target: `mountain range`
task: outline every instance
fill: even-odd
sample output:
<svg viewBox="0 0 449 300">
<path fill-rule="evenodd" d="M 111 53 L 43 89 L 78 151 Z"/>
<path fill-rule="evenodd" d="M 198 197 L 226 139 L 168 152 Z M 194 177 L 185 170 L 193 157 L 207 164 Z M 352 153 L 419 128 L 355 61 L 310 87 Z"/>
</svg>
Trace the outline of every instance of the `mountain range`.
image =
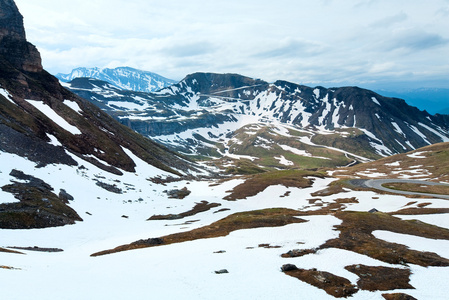
<svg viewBox="0 0 449 300">
<path fill-rule="evenodd" d="M 93 78 L 106 81 L 117 87 L 122 89 L 146 92 L 152 92 L 158 90 L 176 83 L 175 80 L 168 79 L 158 74 L 146 71 L 143 71 L 128 67 L 118 67 L 113 69 L 107 68 L 85 68 L 81 67 L 73 70 L 68 74 L 64 74 L 60 73 L 55 76 L 62 82 L 68 82 L 76 78 L 81 78 L 85 77 L 89 78 Z"/>
<path fill-rule="evenodd" d="M 352 87 L 329 89 L 303 86 L 283 81 L 269 83 L 235 74 L 194 73 L 176 84 L 152 93 L 126 91 L 98 79 L 80 78 L 64 84 L 44 70 L 38 50 L 26 40 L 22 16 L 13 0 L 0 0 L 0 277 L 4 299 L 125 299 L 155 298 L 172 299 L 332 299 L 346 297 L 353 299 L 446 299 L 449 268 L 448 180 L 449 168 L 449 142 L 420 147 L 447 139 L 447 118 L 440 115 L 433 116 L 405 104 L 403 100 L 382 97 L 371 91 Z M 152 140 L 149 136 L 204 160 L 197 162 Z M 362 163 L 383 156 L 388 156 L 372 162 Z"/>
<path fill-rule="evenodd" d="M 39 53 L 35 47 L 26 40 L 22 17 L 13 1 L 2 1 L 2 13 L 0 22 L 0 151 L 19 156 L 33 162 L 38 169 L 55 163 L 82 169 L 85 162 L 109 173 L 121 175 L 125 172 L 136 172 L 136 160 L 141 160 L 163 172 L 177 176 L 185 175 L 190 172 L 196 172 L 196 167 L 178 154 L 144 137 L 119 123 L 90 102 L 70 92 L 59 84 L 58 80 L 43 69 Z M 28 174 L 23 174 L 18 170 L 10 170 L 18 179 L 30 182 L 4 188 L 22 200 L 19 204 L 2 204 L 0 211 L 0 222 L 3 228 L 37 227 L 67 223 L 66 218 L 61 216 L 66 208 L 43 182 L 41 178 L 35 178 Z M 48 211 L 41 209 L 44 204 L 43 199 L 54 199 L 52 206 L 56 207 L 57 202 L 62 211 L 53 209 Z M 41 195 L 42 199 L 32 199 L 27 194 L 31 190 L 37 195 Z M 112 188 L 114 184 L 102 183 L 103 187 Z"/>
<path fill-rule="evenodd" d="M 432 115 L 409 105 L 402 99 L 384 97 L 372 91 L 354 87 L 329 88 L 309 87 L 285 81 L 270 83 L 236 74 L 195 73 L 188 76 L 178 83 L 153 93 L 143 93 L 118 89 L 107 82 L 84 78 L 76 79 L 65 85 L 73 92 L 91 101 L 125 125 L 142 134 L 156 140 L 170 148 L 190 155 L 218 157 L 229 156 L 240 156 L 251 158 L 264 166 L 277 165 L 283 156 L 284 165 L 299 166 L 304 156 L 315 157 L 319 166 L 330 165 L 328 160 L 337 157 L 338 165 L 349 163 L 354 159 L 364 161 L 409 151 L 428 145 L 449 140 L 449 117 L 445 115 Z M 332 153 L 323 153 L 323 147 Z M 336 154 L 335 149 L 344 150 Z"/>
</svg>

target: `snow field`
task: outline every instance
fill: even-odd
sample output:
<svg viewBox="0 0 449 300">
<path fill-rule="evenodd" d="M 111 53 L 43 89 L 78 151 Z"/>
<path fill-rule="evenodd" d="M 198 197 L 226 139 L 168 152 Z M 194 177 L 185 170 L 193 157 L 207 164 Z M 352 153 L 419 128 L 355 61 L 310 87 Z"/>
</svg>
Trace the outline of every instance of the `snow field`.
<svg viewBox="0 0 449 300">
<path fill-rule="evenodd" d="M 334 178 L 315 179 L 312 187 L 302 189 L 271 186 L 257 195 L 244 200 L 234 201 L 222 200 L 232 188 L 241 183 L 243 179 L 235 179 L 216 185 L 214 181 L 173 182 L 164 186 L 151 183 L 148 178 L 167 174 L 142 162 L 125 149 L 137 165 L 136 173 L 124 172 L 123 176 L 112 175 L 74 156 L 87 170 L 59 165 L 49 165 L 43 168 L 35 168 L 35 164 L 15 155 L 0 153 L 0 185 L 8 184 L 12 178 L 8 173 L 14 168 L 44 180 L 54 188 L 56 194 L 62 187 L 76 199 L 69 203 L 85 221 L 63 227 L 27 230 L 0 230 L 1 247 L 16 246 L 27 247 L 31 246 L 62 248 L 65 252 L 51 253 L 23 251 L 26 255 L 0 253 L 0 265 L 12 266 L 20 270 L 0 270 L 0 279 L 6 288 L 2 289 L 4 299 L 96 299 L 100 298 L 121 299 L 139 298 L 190 299 L 281 299 L 289 298 L 334 299 L 323 291 L 280 272 L 282 264 L 292 263 L 304 269 L 314 268 L 348 278 L 355 284 L 358 277 L 345 270 L 345 266 L 355 264 L 396 267 L 359 254 L 337 249 L 321 250 L 316 254 L 290 259 L 280 258 L 281 254 L 293 249 L 308 249 L 320 246 L 327 240 L 338 237 L 339 232 L 333 228 L 342 222 L 332 215 L 301 217 L 309 222 L 273 228 L 260 228 L 234 231 L 228 236 L 123 252 L 99 257 L 89 257 L 92 253 L 141 239 L 156 237 L 206 226 L 233 213 L 275 207 L 309 210 L 320 209 L 308 203 L 312 193 L 324 189 Z M 359 203 L 346 205 L 348 210 L 367 211 L 374 207 L 383 212 L 395 211 L 404 207 L 411 200 L 402 196 L 380 195 L 373 192 L 350 192 L 320 198 L 322 203 L 331 203 L 337 198 L 357 197 Z M 418 289 L 403 291 L 422 299 L 444 299 L 443 292 L 433 290 L 441 287 L 443 280 L 437 279 L 449 275 L 447 268 L 424 268 L 413 266 L 412 285 Z M 203 200 L 223 204 L 211 210 L 179 220 L 144 221 L 154 214 L 180 213 L 191 209 L 195 204 Z M 193 192 L 183 200 L 168 199 L 163 190 L 186 187 Z M 114 194 L 96 186 L 93 178 L 123 188 L 124 194 Z M 382 299 L 381 292 L 358 291 L 351 299 Z M 389 233 L 377 232 L 382 238 L 392 239 L 412 245 L 411 239 Z M 449 207 L 449 201 L 434 199 L 419 199 L 439 207 Z M 445 243 L 423 240 L 419 237 L 418 241 L 434 249 Z M 259 243 L 282 247 L 272 249 L 260 248 Z M 226 268 L 230 273 L 218 275 L 213 272 Z M 422 279 L 429 275 L 436 276 L 436 269 L 439 277 L 435 280 Z M 448 228 L 448 223 L 443 224 L 447 215 L 441 215 L 441 224 Z M 213 213 L 224 208 L 230 209 L 219 213 Z M 2 199 L 8 194 L 0 192 Z M 189 225 L 184 222 L 197 220 Z M 290 195 L 282 198 L 288 190 Z M 25 281 L 28 288 L 22 288 Z"/>
</svg>

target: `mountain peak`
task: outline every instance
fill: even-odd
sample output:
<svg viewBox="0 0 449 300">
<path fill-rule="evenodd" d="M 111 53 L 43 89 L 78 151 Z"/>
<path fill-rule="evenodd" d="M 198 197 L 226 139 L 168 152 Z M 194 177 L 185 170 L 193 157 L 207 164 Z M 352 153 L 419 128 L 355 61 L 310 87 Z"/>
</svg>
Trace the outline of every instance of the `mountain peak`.
<svg viewBox="0 0 449 300">
<path fill-rule="evenodd" d="M 28 42 L 27 43 L 23 22 L 23 18 L 13 0 L 0 0 L 0 59 L 5 60 L 14 67 L 20 70 L 31 72 L 38 72 L 43 70 L 41 63 L 41 59 L 40 54 L 34 45 Z"/>
<path fill-rule="evenodd" d="M 6 36 L 14 36 L 15 38 L 25 40 L 25 32 L 23 24 L 23 18 L 13 0 L 0 0 L 0 41 Z"/>
<path fill-rule="evenodd" d="M 100 68 L 96 67 L 92 68 L 79 67 L 79 68 L 74 69 L 68 74 L 64 74 L 60 73 L 55 76 L 62 82 L 69 82 L 76 78 L 84 78 L 82 77 L 92 78 L 108 82 L 113 85 L 121 89 L 142 92 L 152 92 L 166 87 L 176 83 L 176 81 L 169 79 L 155 73 L 140 70 L 129 67 L 118 67 L 113 69 L 107 68 Z"/>
</svg>

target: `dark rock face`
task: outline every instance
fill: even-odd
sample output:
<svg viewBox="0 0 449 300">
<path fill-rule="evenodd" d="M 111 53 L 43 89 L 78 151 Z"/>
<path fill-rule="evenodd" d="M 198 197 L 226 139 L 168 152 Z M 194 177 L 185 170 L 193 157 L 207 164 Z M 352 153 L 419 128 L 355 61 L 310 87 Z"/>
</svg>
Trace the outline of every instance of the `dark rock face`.
<svg viewBox="0 0 449 300">
<path fill-rule="evenodd" d="M 72 155 L 88 161 L 102 169 L 121 176 L 121 170 L 134 172 L 136 164 L 123 148 L 125 148 L 146 162 L 160 169 L 179 175 L 178 170 L 198 170 L 195 166 L 175 153 L 150 140 L 143 137 L 124 126 L 90 103 L 63 88 L 57 79 L 42 69 L 40 55 L 36 48 L 27 42 L 23 25 L 23 19 L 13 0 L 0 0 L 0 89 L 5 90 L 9 96 L 0 95 L 0 150 L 26 157 L 41 166 L 53 163 L 59 163 L 69 165 L 77 165 Z M 80 133 L 76 134 L 65 129 L 25 99 L 39 101 L 50 108 L 72 126 L 77 128 Z M 65 104 L 66 100 L 79 106 L 79 111 Z M 54 137 L 58 140 L 58 146 L 50 142 Z"/>
<path fill-rule="evenodd" d="M 0 41 L 6 36 L 10 36 L 16 39 L 25 40 L 25 32 L 23 24 L 23 18 L 19 12 L 19 11 L 13 0 L 0 0 Z"/>
<path fill-rule="evenodd" d="M 23 22 L 23 18 L 13 0 L 0 0 L 0 56 L 18 69 L 30 72 L 38 72 L 43 70 L 41 62 L 41 58 L 39 53 L 35 46 L 27 42 Z"/>
<path fill-rule="evenodd" d="M 26 183 L 17 182 L 1 187 L 3 191 L 14 195 L 20 202 L 0 204 L 0 228 L 7 229 L 21 229 L 42 228 L 59 226 L 63 226 L 69 224 L 73 224 L 77 221 L 82 221 L 79 215 L 54 193 L 52 187 L 41 179 L 25 174 L 21 171 L 17 170 L 12 170 L 10 175 Z"/>
</svg>

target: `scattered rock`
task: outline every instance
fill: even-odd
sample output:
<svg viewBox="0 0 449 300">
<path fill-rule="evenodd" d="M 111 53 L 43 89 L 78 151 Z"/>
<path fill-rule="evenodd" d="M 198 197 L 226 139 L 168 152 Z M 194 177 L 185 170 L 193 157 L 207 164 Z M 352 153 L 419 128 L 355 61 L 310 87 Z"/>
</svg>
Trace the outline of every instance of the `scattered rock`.
<svg viewBox="0 0 449 300">
<path fill-rule="evenodd" d="M 134 245 L 151 246 L 157 245 L 160 245 L 164 243 L 163 239 L 159 238 L 151 238 L 147 239 L 143 239 L 136 241 L 130 244 Z"/>
<path fill-rule="evenodd" d="M 283 272 L 286 272 L 296 270 L 298 270 L 297 266 L 293 264 L 285 264 L 281 267 L 281 271 Z"/>
<path fill-rule="evenodd" d="M 168 196 L 168 198 L 173 199 L 183 199 L 189 195 L 190 195 L 191 191 L 186 188 L 188 187 L 185 187 L 181 189 L 176 189 L 165 191 Z"/>
<path fill-rule="evenodd" d="M 96 185 L 106 190 L 117 194 L 121 194 L 123 193 L 121 189 L 119 188 L 114 184 L 113 185 L 102 182 L 96 179 L 95 178 L 96 184 Z"/>
<path fill-rule="evenodd" d="M 69 201 L 73 201 L 74 199 L 74 197 L 67 193 L 65 189 L 60 189 L 59 198 L 65 203 L 69 203 Z"/>
<path fill-rule="evenodd" d="M 47 252 L 51 253 L 56 252 L 62 252 L 65 250 L 58 248 L 43 248 L 36 246 L 32 246 L 34 247 L 7 247 L 11 249 L 22 250 L 34 251 L 41 252 Z"/>
<path fill-rule="evenodd" d="M 289 258 L 300 257 L 309 254 L 315 254 L 317 251 L 317 249 L 295 249 L 288 251 L 288 252 L 281 255 L 281 257 L 285 258 Z"/>
<path fill-rule="evenodd" d="M 26 181 L 29 186 L 35 187 L 41 190 L 48 190 L 52 191 L 53 189 L 51 186 L 42 180 L 33 176 L 29 175 L 26 174 L 19 170 L 13 169 L 10 173 L 9 175 L 14 177 L 20 180 Z"/>
<path fill-rule="evenodd" d="M 261 248 L 271 249 L 274 248 L 281 248 L 281 246 L 272 246 L 269 244 L 259 244 L 258 247 Z"/>
</svg>

